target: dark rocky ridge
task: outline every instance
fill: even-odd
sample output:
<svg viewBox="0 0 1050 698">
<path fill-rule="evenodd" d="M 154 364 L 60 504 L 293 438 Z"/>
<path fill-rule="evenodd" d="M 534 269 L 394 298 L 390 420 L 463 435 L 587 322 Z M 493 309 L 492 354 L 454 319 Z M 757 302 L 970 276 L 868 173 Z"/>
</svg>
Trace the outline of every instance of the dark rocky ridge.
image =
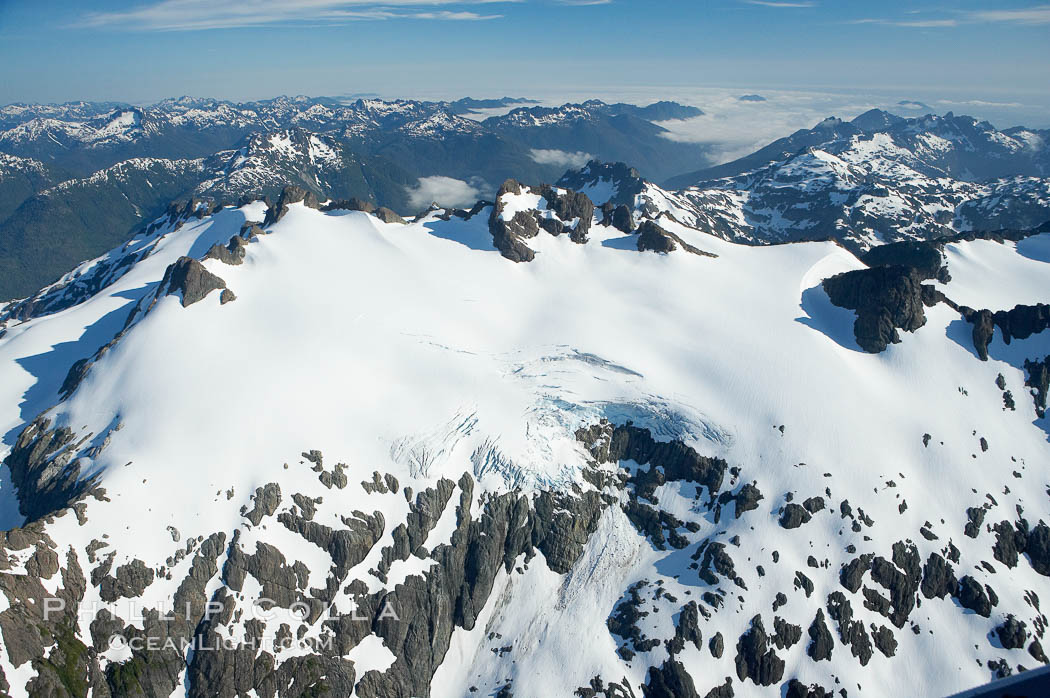
<svg viewBox="0 0 1050 698">
<path fill-rule="evenodd" d="M 267 227 L 279 221 L 286 215 L 291 204 L 302 202 L 306 207 L 317 209 L 321 208 L 317 195 L 300 187 L 294 186 L 287 186 L 282 191 L 276 203 L 269 207 L 265 215 L 263 226 Z"/>
<path fill-rule="evenodd" d="M 650 470 L 637 472 L 634 479 L 640 495 L 648 498 L 659 484 L 671 480 L 684 480 L 699 483 L 709 490 L 712 500 L 721 487 L 728 464 L 722 459 L 702 456 L 693 449 L 680 441 L 657 441 L 647 429 L 636 427 L 629 423 L 621 426 L 615 426 L 603 419 L 599 424 L 577 431 L 577 439 L 583 443 L 597 463 L 614 463 L 625 460 L 632 460 L 641 465 L 651 464 Z"/>
<path fill-rule="evenodd" d="M 568 233 L 573 242 L 580 244 L 587 243 L 587 236 L 594 214 L 594 205 L 586 194 L 570 190 L 563 193 L 558 192 L 548 185 L 541 185 L 540 192 L 547 204 L 549 210 L 553 211 L 558 218 L 566 222 L 556 234 Z M 574 220 L 578 221 L 573 228 L 568 225 Z"/>
<path fill-rule="evenodd" d="M 504 221 L 501 216 L 504 209 L 502 198 L 504 194 L 511 193 L 516 195 L 521 193 L 521 185 L 513 180 L 508 180 L 501 185 L 489 221 L 489 226 L 495 246 L 504 257 L 514 262 L 529 262 L 535 258 L 535 253 L 522 242 L 522 238 L 530 238 L 538 234 L 539 228 L 534 217 L 521 211 L 517 212 L 511 221 Z"/>
<path fill-rule="evenodd" d="M 950 275 L 944 262 L 943 241 L 932 242 L 926 241 L 903 241 L 874 247 L 860 255 L 860 260 L 870 267 L 892 267 L 896 266 L 914 269 L 922 280 L 936 279 L 944 283 L 950 281 Z"/>
<path fill-rule="evenodd" d="M 567 171 L 557 182 L 557 186 L 574 190 L 580 190 L 601 180 L 611 181 L 616 193 L 606 202 L 594 202 L 601 204 L 611 203 L 614 207 L 623 206 L 629 210 L 634 206 L 636 196 L 642 192 L 645 186 L 645 182 L 638 170 L 621 162 L 610 163 L 592 160 L 583 169 Z"/>
<path fill-rule="evenodd" d="M 1040 303 L 1034 306 L 1018 305 L 1007 311 L 974 310 L 965 306 L 957 307 L 965 320 L 973 325 L 973 341 L 975 350 L 982 361 L 988 360 L 988 347 L 992 340 L 995 328 L 1000 329 L 1005 344 L 1010 344 L 1012 339 L 1025 339 L 1050 327 L 1050 305 Z"/>
<path fill-rule="evenodd" d="M 19 435 L 10 453 L 3 462 L 10 470 L 13 484 L 16 488 L 20 511 L 30 523 L 72 505 L 73 501 L 93 487 L 95 479 L 81 479 L 81 467 L 73 457 L 80 449 L 80 444 L 73 444 L 74 432 L 67 426 L 53 426 L 49 418 L 41 416 L 25 428 Z"/>
<path fill-rule="evenodd" d="M 1024 368 L 1027 374 L 1025 385 L 1030 387 L 1035 404 L 1038 418 L 1045 418 L 1047 406 L 1047 396 L 1050 389 L 1050 356 L 1046 356 L 1042 361 L 1026 360 L 1024 364 Z"/>
<path fill-rule="evenodd" d="M 594 215 L 594 205 L 585 194 L 573 191 L 559 192 L 546 184 L 530 189 L 545 200 L 547 207 L 556 217 L 551 219 L 534 210 L 517 211 L 509 221 L 504 219 L 505 203 L 503 199 L 505 194 L 520 195 L 526 187 L 514 180 L 507 180 L 500 186 L 489 220 L 489 228 L 495 248 L 506 258 L 515 262 L 529 262 L 535 258 L 535 252 L 522 241 L 534 237 L 542 230 L 552 235 L 567 234 L 572 241 L 578 244 L 585 244 Z"/>
</svg>

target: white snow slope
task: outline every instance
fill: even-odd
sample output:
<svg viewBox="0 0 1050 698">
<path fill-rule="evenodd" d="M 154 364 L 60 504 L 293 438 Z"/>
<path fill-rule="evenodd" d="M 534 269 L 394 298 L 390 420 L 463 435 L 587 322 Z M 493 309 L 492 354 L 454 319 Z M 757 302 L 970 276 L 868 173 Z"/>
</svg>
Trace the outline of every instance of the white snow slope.
<svg viewBox="0 0 1050 698">
<path fill-rule="evenodd" d="M 158 577 L 140 596 L 147 605 L 170 597 L 188 572 L 191 554 L 172 566 L 174 527 L 185 541 L 223 531 L 250 554 L 261 540 L 307 566 L 310 587 L 323 587 L 334 560 L 275 520 L 297 492 L 317 501 L 313 520 L 335 528 L 351 512 L 382 512 L 387 524 L 379 542 L 348 574 L 374 592 L 427 573 L 435 561 L 411 557 L 392 566 L 385 582 L 371 573 L 409 507 L 401 492 L 366 492 L 358 483 L 387 472 L 415 492 L 469 472 L 476 481 L 472 511 L 481 512 L 481 493 L 589 492 L 590 456 L 574 433 L 603 419 L 650 428 L 658 440 L 680 439 L 704 456 L 723 458 L 739 475 L 726 474 L 725 491 L 753 481 L 764 495 L 754 511 L 714 518 L 694 482 L 670 481 L 656 489 L 659 507 L 696 529 L 679 528 L 689 546 L 662 550 L 631 524 L 618 503 L 607 508 L 568 574 L 557 574 L 539 558 L 499 571 L 474 629 L 456 628 L 431 685 L 434 696 L 491 695 L 510 681 L 515 697 L 569 695 L 599 675 L 608 683 L 626 681 L 635 696 L 665 660 L 683 605 L 694 600 L 711 616 L 698 618 L 703 641 L 676 654 L 701 696 L 731 677 L 734 695 L 779 695 L 790 678 L 867 696 L 940 695 L 991 680 L 990 660 L 1036 667 L 1026 648 L 1006 649 L 985 637 L 1010 614 L 1025 622 L 1032 640 L 1041 616 L 1025 592 L 1050 599 L 1050 583 L 1024 557 L 1012 570 L 993 557 L 994 533 L 964 536 L 968 508 L 990 504 L 988 522 L 1050 520 L 1048 421 L 1037 419 L 1019 358 L 1050 355 L 1047 332 L 1006 346 L 997 334 L 987 363 L 975 358 L 967 324 L 944 303 L 927 309 L 927 324 L 880 354 L 860 352 L 852 335 L 854 312 L 831 306 L 819 282 L 863 264 L 833 242 L 756 247 L 733 244 L 663 218 L 661 225 L 712 256 L 636 251 L 636 237 L 594 223 L 586 245 L 544 233 L 525 242 L 538 253 L 533 263 L 513 264 L 493 249 L 487 210 L 468 220 L 440 220 L 436 212 L 409 224 L 387 224 L 362 212 L 321 212 L 295 203 L 281 220 L 250 241 L 243 265 L 203 261 L 237 296 L 223 305 L 216 292 L 185 308 L 177 295 L 162 296 L 93 367 L 71 397 L 59 402 L 58 390 L 70 365 L 112 340 L 137 302 L 148 304 L 168 266 L 184 255 L 196 258 L 265 213 L 259 203 L 164 227 L 129 244 L 145 253 L 125 274 L 89 299 L 58 313 L 8 325 L 0 340 L 0 456 L 10 452 L 20 431 L 40 413 L 73 430 L 82 478 L 96 474 L 105 496 L 84 498 L 83 518 L 61 511 L 43 525 L 64 569 L 75 558 L 87 577 L 94 557 L 115 553 L 113 568 L 137 559 L 172 578 Z M 952 543 L 962 553 L 954 571 L 994 587 L 999 601 L 988 619 L 963 608 L 953 599 L 923 599 L 901 630 L 840 585 L 839 567 L 866 552 L 889 559 L 897 541 L 912 541 L 922 561 Z M 1049 296 L 1045 234 L 1018 246 L 981 241 L 951 245 L 946 295 L 974 307 L 1004 308 Z M 814 614 L 836 590 L 845 593 L 864 628 L 889 627 L 898 642 L 894 658 L 877 651 L 863 667 L 827 617 L 835 648 L 830 660 L 815 662 L 805 655 Z M 802 641 L 776 651 L 786 669 L 770 687 L 737 678 L 737 641 L 759 614 L 771 636 L 775 615 L 802 628 Z M 641 634 L 661 641 L 625 660 L 606 622 L 631 585 L 643 580 Z M 711 586 L 690 569 L 691 556 L 705 538 L 724 543 L 746 590 L 725 579 Z M 349 467 L 345 489 L 324 487 L 300 454 L 313 449 Z M 789 498 L 824 497 L 827 507 L 798 529 L 783 529 L 777 519 Z M 363 670 L 384 671 L 394 660 L 381 638 L 369 637 L 346 656 Z M 242 514 L 265 483 L 279 483 L 284 497 L 276 513 L 254 526 Z M 14 695 L 24 695 L 36 670 L 0 646 L 0 666 Z M 450 544 L 460 485 L 426 545 Z M 7 528 L 19 524 L 6 467 L 0 492 Z M 845 499 L 874 522 L 854 530 L 838 506 Z M 26 573 L 26 557 L 10 541 L 7 577 Z M 1004 411 L 998 374 L 1018 403 Z M 707 645 L 720 632 L 726 651 L 715 659 Z M 100 602 L 99 587 L 88 581 L 83 604 Z M 243 637 L 245 617 L 228 622 L 229 637 Z M 700 601 L 704 591 L 725 597 L 721 609 Z M 74 630 L 90 646 L 90 614 Z M 811 595 L 794 583 L 799 570 L 814 583 Z M 98 653 L 101 669 L 129 655 Z M 342 590 L 333 605 L 348 614 L 349 595 Z M 308 638 L 325 634 L 319 621 L 306 628 Z M 224 584 L 217 575 L 206 583 L 209 594 Z M 243 595 L 262 593 L 250 576 Z M 788 602 L 771 612 L 778 591 Z M 935 541 L 918 534 L 927 521 Z M 185 670 L 174 692 L 187 691 Z M 1017 288 L 997 282 L 1019 275 Z M 890 594 L 865 576 L 865 586 Z"/>
</svg>

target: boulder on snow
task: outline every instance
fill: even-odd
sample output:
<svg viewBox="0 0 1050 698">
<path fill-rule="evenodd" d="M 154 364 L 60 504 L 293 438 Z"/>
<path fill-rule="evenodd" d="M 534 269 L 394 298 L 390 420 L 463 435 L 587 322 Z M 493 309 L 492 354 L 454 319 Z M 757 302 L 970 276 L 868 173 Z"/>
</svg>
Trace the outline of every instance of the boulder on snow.
<svg viewBox="0 0 1050 698">
<path fill-rule="evenodd" d="M 160 295 L 180 295 L 182 307 L 187 307 L 203 299 L 213 290 L 226 290 L 226 284 L 224 280 L 207 270 L 198 260 L 183 256 L 168 267 L 160 284 Z"/>
<path fill-rule="evenodd" d="M 406 222 L 399 214 L 388 208 L 384 207 L 380 207 L 375 210 L 374 215 L 385 223 L 399 223 L 403 224 Z"/>
<path fill-rule="evenodd" d="M 680 247 L 689 252 L 702 256 L 715 257 L 716 255 L 701 250 L 685 242 L 682 238 L 658 225 L 655 221 L 647 219 L 640 224 L 637 229 L 639 236 L 637 240 L 637 247 L 639 251 L 651 251 L 665 254 L 675 250 Z"/>
</svg>

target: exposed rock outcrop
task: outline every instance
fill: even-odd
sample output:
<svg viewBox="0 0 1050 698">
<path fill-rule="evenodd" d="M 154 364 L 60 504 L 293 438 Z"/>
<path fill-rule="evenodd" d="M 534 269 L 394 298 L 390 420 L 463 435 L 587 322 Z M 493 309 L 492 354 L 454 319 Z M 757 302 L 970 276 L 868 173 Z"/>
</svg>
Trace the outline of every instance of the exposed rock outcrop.
<svg viewBox="0 0 1050 698">
<path fill-rule="evenodd" d="M 10 470 L 13 483 L 17 489 L 20 512 L 31 522 L 51 513 L 70 506 L 74 500 L 93 486 L 95 478 L 80 479 L 81 469 L 78 461 L 73 459 L 78 449 L 73 443 L 74 434 L 68 426 L 52 427 L 51 419 L 39 417 L 25 428 L 19 435 L 9 455 L 4 459 L 4 463 Z"/>
<path fill-rule="evenodd" d="M 810 521 L 812 517 L 811 513 L 802 506 L 796 503 L 792 502 L 785 506 L 779 520 L 780 527 L 787 529 L 794 529 Z"/>
<path fill-rule="evenodd" d="M 957 594 L 960 605 L 986 618 L 990 616 L 993 605 L 987 590 L 975 579 L 971 576 L 967 575 L 960 580 Z"/>
<path fill-rule="evenodd" d="M 896 266 L 914 269 L 922 280 L 934 279 L 946 283 L 951 279 L 944 261 L 944 257 L 941 242 L 911 240 L 875 246 L 860 255 L 860 259 L 870 267 L 889 267 Z"/>
<path fill-rule="evenodd" d="M 651 468 L 647 471 L 640 471 L 632 477 L 641 496 L 650 497 L 657 487 L 667 481 L 682 480 L 695 482 L 705 486 L 712 495 L 720 489 L 728 464 L 721 458 L 703 456 L 681 441 L 656 441 L 649 430 L 630 425 L 615 426 L 603 419 L 599 424 L 577 431 L 576 436 L 587 448 L 598 463 L 618 462 L 624 460 L 632 460 L 641 465 L 649 464 Z"/>
<path fill-rule="evenodd" d="M 1041 419 L 1046 417 L 1048 391 L 1050 391 L 1050 356 L 1046 356 L 1042 361 L 1032 360 L 1026 360 L 1023 365 L 1027 375 L 1025 385 L 1030 388 L 1035 405 L 1037 416 Z"/>
<path fill-rule="evenodd" d="M 995 628 L 995 633 L 1003 647 L 1009 649 L 1020 649 L 1024 647 L 1028 635 L 1026 629 L 1026 624 L 1022 621 L 1018 620 L 1014 615 L 1009 614 L 1004 622 Z"/>
<path fill-rule="evenodd" d="M 374 212 L 374 214 L 377 218 L 386 223 L 398 223 L 403 224 L 406 222 L 400 215 L 388 208 L 384 207 L 379 207 Z"/>
<path fill-rule="evenodd" d="M 809 685 L 804 684 L 796 679 L 792 679 L 788 682 L 784 698 L 831 698 L 835 695 L 833 691 L 827 690 L 817 684 Z"/>
<path fill-rule="evenodd" d="M 958 308 L 965 320 L 973 325 L 972 335 L 975 350 L 982 361 L 988 359 L 988 347 L 993 338 L 995 328 L 1000 328 L 1004 343 L 1009 344 L 1013 338 L 1024 339 L 1050 328 L 1050 306 L 1042 303 L 1033 306 L 1019 305 L 1008 311 L 975 310 L 962 305 Z"/>
<path fill-rule="evenodd" d="M 924 292 L 923 274 L 911 268 L 899 266 L 879 266 L 874 268 L 850 271 L 825 279 L 822 285 L 833 305 L 857 311 L 857 318 L 854 324 L 854 333 L 858 345 L 867 352 L 878 353 L 886 349 L 889 344 L 901 342 L 898 328 L 911 332 L 925 325 L 924 301 L 930 301 L 932 289 Z"/>
<path fill-rule="evenodd" d="M 182 306 L 187 307 L 203 299 L 211 292 L 215 290 L 226 291 L 226 284 L 224 280 L 208 271 L 198 260 L 183 256 L 168 267 L 161 282 L 159 293 L 165 295 L 179 295 Z M 221 299 L 223 303 L 229 301 Z"/>
<path fill-rule="evenodd" d="M 666 254 L 675 250 L 680 247 L 688 252 L 702 256 L 715 257 L 716 255 L 701 250 L 687 243 L 679 236 L 663 228 L 654 221 L 646 219 L 638 227 L 637 249 L 642 252 L 649 251 Z"/>
<path fill-rule="evenodd" d="M 833 638 L 826 624 L 823 609 L 818 608 L 815 616 L 807 631 L 810 641 L 806 653 L 815 661 L 829 660 L 832 656 L 834 645 Z"/>
<path fill-rule="evenodd" d="M 547 202 L 547 207 L 560 219 L 566 222 L 568 229 L 563 228 L 561 232 L 568 232 L 571 240 L 579 244 L 587 243 L 587 237 L 594 214 L 594 204 L 586 194 L 570 190 L 560 192 L 549 186 L 545 185 L 539 188 L 541 194 Z"/>
<path fill-rule="evenodd" d="M 616 205 L 612 210 L 607 225 L 610 225 L 624 233 L 629 234 L 634 232 L 635 226 L 631 209 L 625 204 Z"/>
<path fill-rule="evenodd" d="M 539 227 L 534 216 L 524 211 L 516 211 L 509 221 L 504 220 L 505 205 L 503 199 L 505 194 L 521 194 L 521 184 L 513 180 L 506 180 L 500 188 L 489 220 L 489 228 L 493 238 L 494 245 L 504 257 L 514 262 L 529 262 L 535 258 L 535 252 L 524 243 L 521 239 L 534 237 L 539 231 Z"/>
<path fill-rule="evenodd" d="M 644 698 L 700 698 L 690 675 L 681 663 L 673 659 L 669 659 L 659 667 L 650 667 L 648 674 L 648 681 L 643 687 Z"/>
<path fill-rule="evenodd" d="M 756 616 L 752 619 L 750 629 L 741 636 L 737 644 L 737 653 L 735 661 L 737 676 L 742 681 L 750 679 L 757 685 L 768 686 L 778 683 L 783 677 L 785 661 L 777 656 L 774 650 L 768 647 L 769 641 L 760 616 Z"/>
<path fill-rule="evenodd" d="M 302 202 L 306 207 L 317 209 L 321 207 L 317 197 L 314 193 L 297 186 L 286 186 L 282 191 L 276 203 L 272 205 L 267 209 L 263 223 L 263 227 L 267 227 L 279 221 L 287 214 L 290 205 Z"/>
<path fill-rule="evenodd" d="M 247 239 L 240 235 L 232 236 L 226 246 L 215 244 L 208 251 L 205 256 L 206 259 L 217 259 L 225 264 L 234 265 L 241 265 L 246 254 Z"/>
<path fill-rule="evenodd" d="M 699 616 L 698 607 L 695 601 L 691 601 L 681 610 L 674 637 L 668 644 L 669 653 L 673 655 L 682 650 L 687 642 L 692 643 L 697 650 L 702 650 L 702 636 L 699 626 Z"/>
<path fill-rule="evenodd" d="M 327 212 L 327 211 L 340 210 L 359 211 L 367 213 L 372 213 L 376 211 L 376 207 L 373 203 L 356 198 L 344 199 L 334 200 L 322 205 L 320 210 Z"/>
</svg>

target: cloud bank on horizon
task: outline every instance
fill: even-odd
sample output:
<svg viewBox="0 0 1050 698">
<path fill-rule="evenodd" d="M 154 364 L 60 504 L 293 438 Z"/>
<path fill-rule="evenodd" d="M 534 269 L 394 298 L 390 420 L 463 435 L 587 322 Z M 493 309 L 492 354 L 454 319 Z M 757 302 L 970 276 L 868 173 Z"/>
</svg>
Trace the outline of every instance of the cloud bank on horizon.
<svg viewBox="0 0 1050 698">
<path fill-rule="evenodd" d="M 720 85 L 758 92 L 875 90 L 894 91 L 901 97 L 1037 105 L 1050 115 L 1050 92 L 1045 87 L 1050 58 L 1044 47 L 1050 12 L 1049 0 L 972 0 L 953 6 L 887 0 L 877 6 L 822 0 L 711 0 L 705 3 L 638 0 L 100 0 L 87 4 L 71 0 L 8 0 L 0 4 L 0 63 L 29 69 L 8 71 L 0 90 L 0 103 L 84 100 L 147 103 L 181 93 L 243 101 L 283 94 L 331 95 L 371 92 L 404 97 L 439 91 L 446 97 L 572 93 L 566 101 L 578 101 L 582 93 L 628 91 L 636 87 Z"/>
</svg>

